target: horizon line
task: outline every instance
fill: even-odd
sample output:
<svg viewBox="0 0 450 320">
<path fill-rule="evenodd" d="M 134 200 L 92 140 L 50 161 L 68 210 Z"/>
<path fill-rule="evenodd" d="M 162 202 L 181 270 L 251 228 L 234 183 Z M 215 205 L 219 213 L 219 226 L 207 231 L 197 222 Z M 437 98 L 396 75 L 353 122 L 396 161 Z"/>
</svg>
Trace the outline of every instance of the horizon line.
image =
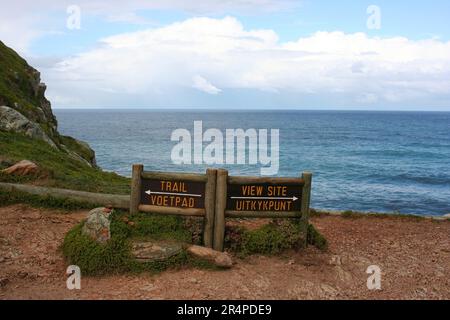
<svg viewBox="0 0 450 320">
<path fill-rule="evenodd" d="M 52 106 L 52 110 L 124 110 L 157 111 L 214 111 L 221 112 L 234 111 L 232 112 L 241 111 L 251 111 L 255 112 L 274 111 L 341 111 L 346 112 L 350 111 L 367 112 L 441 112 L 446 113 L 450 112 L 450 106 L 447 110 L 435 109 L 430 110 L 416 109 L 348 109 L 328 109 L 294 108 L 262 108 L 258 109 L 246 108 L 222 108 L 200 107 L 178 107 L 174 108 L 170 107 L 165 108 L 163 107 L 56 107 Z"/>
</svg>

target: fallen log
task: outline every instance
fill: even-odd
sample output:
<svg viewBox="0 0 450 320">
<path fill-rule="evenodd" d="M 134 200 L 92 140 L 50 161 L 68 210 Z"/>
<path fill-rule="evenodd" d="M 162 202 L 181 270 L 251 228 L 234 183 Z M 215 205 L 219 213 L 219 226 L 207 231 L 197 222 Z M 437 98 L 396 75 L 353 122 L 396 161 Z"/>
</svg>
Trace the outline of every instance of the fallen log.
<svg viewBox="0 0 450 320">
<path fill-rule="evenodd" d="M 4 183 L 0 183 L 0 189 L 10 192 L 18 191 L 40 196 L 49 196 L 54 198 L 74 200 L 75 201 L 90 203 L 94 205 L 108 206 L 119 209 L 129 209 L 130 201 L 130 195 L 121 195 L 109 194 L 95 193 L 80 191 L 64 189 L 46 187 L 27 185 L 22 184 Z"/>
</svg>

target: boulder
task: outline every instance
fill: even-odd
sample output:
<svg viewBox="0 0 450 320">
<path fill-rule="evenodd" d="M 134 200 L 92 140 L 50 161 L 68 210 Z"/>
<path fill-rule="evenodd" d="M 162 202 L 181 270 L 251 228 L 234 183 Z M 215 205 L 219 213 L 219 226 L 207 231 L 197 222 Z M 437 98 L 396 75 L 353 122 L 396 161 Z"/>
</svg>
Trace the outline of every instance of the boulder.
<svg viewBox="0 0 450 320">
<path fill-rule="evenodd" d="M 34 139 L 38 139 L 44 141 L 53 147 L 57 149 L 56 145 L 43 130 L 40 125 L 30 120 L 22 114 L 16 110 L 12 108 L 5 106 L 0 106 L 0 130 L 8 131 L 23 134 L 29 137 Z"/>
<path fill-rule="evenodd" d="M 139 262 L 146 262 L 161 261 L 166 260 L 182 252 L 184 246 L 180 243 L 163 241 L 136 241 L 132 243 L 132 254 L 135 259 Z"/>
<path fill-rule="evenodd" d="M 24 176 L 32 174 L 37 174 L 39 171 L 39 167 L 34 163 L 28 160 L 23 160 L 1 171 L 6 174 Z"/>
<path fill-rule="evenodd" d="M 200 259 L 205 260 L 219 267 L 226 268 L 231 268 L 233 263 L 231 257 L 228 253 L 224 252 L 216 251 L 210 248 L 194 245 L 187 247 L 188 253 Z"/>
<path fill-rule="evenodd" d="M 90 237 L 94 240 L 98 242 L 103 244 L 107 242 L 111 237 L 110 230 L 110 222 L 109 217 L 113 209 L 107 208 L 100 207 L 102 208 L 97 208 L 90 211 L 86 220 L 82 228 L 82 233 Z"/>
</svg>

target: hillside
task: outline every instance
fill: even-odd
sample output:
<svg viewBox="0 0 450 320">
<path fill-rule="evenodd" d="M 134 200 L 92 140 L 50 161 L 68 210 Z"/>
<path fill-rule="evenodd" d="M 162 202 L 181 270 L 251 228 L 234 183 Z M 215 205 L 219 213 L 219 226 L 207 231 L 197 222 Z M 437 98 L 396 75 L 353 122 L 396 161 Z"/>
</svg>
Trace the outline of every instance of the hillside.
<svg viewBox="0 0 450 320">
<path fill-rule="evenodd" d="M 63 136 L 59 134 L 57 126 L 57 121 L 51 109 L 51 103 L 45 98 L 46 85 L 40 81 L 40 73 L 32 67 L 14 51 L 5 45 L 0 40 L 0 130 L 24 134 L 30 138 L 42 140 L 55 148 L 65 152 L 73 158 L 85 162 L 94 167 L 96 166 L 95 157 L 95 153 L 87 144 L 72 138 Z"/>
<path fill-rule="evenodd" d="M 101 171 L 96 164 L 95 153 L 88 144 L 72 137 L 64 136 L 59 133 L 57 120 L 52 111 L 50 101 L 45 98 L 46 85 L 41 82 L 39 71 L 33 68 L 13 50 L 0 41 L 0 170 L 26 159 L 36 163 L 40 169 L 39 174 L 25 177 L 9 176 L 0 172 L 0 181 L 7 182 L 22 182 L 89 191 L 116 193 L 127 193 L 129 189 L 128 179 L 114 174 Z"/>
</svg>

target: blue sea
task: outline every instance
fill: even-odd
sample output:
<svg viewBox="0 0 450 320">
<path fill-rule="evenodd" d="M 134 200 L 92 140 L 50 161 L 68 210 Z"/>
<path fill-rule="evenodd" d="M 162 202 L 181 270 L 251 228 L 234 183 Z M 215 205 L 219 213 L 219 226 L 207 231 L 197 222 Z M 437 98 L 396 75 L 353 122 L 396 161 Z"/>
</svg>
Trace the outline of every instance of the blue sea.
<svg viewBox="0 0 450 320">
<path fill-rule="evenodd" d="M 88 142 L 96 152 L 98 165 L 107 170 L 130 176 L 132 163 L 143 163 L 146 170 L 200 172 L 205 171 L 206 165 L 177 165 L 172 163 L 170 155 L 175 142 L 170 141 L 172 131 L 182 127 L 193 133 L 194 121 L 203 121 L 203 129 L 218 128 L 225 134 L 225 129 L 280 129 L 280 164 L 278 176 L 297 176 L 303 171 L 313 171 L 312 208 L 441 215 L 450 213 L 450 113 L 440 112 L 364 112 L 342 111 L 175 111 L 125 110 L 60 110 L 55 110 L 60 132 Z M 260 175 L 260 165 L 223 165 L 234 175 Z"/>
</svg>

